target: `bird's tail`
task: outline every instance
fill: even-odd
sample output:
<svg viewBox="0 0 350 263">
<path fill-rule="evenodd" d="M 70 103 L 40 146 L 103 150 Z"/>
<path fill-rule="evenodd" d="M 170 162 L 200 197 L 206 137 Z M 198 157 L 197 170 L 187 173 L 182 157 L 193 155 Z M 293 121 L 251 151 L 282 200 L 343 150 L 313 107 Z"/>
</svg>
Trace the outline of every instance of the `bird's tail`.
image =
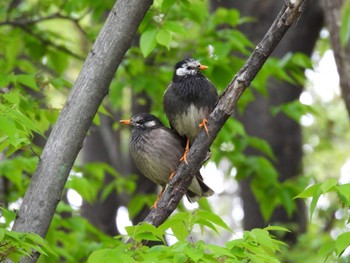
<svg viewBox="0 0 350 263">
<path fill-rule="evenodd" d="M 199 196 L 199 192 L 195 193 L 193 191 L 189 190 L 187 190 L 186 197 L 188 198 L 189 202 L 196 202 L 202 197 L 207 197 L 211 196 L 215 193 L 210 187 L 205 184 L 201 175 L 199 171 L 195 176 L 194 180 L 196 180 L 201 190 L 201 194 Z"/>
</svg>

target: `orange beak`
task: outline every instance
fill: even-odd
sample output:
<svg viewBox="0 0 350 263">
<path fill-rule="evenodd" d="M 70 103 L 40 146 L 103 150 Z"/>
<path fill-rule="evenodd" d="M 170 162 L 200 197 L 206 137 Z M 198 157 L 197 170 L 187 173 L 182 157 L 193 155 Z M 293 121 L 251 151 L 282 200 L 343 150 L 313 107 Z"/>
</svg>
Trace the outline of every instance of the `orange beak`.
<svg viewBox="0 0 350 263">
<path fill-rule="evenodd" d="M 130 125 L 130 120 L 120 120 L 120 123 L 122 123 L 126 125 Z"/>
<path fill-rule="evenodd" d="M 204 70 L 208 68 L 208 66 L 202 65 L 200 65 L 199 68 L 200 70 Z"/>
</svg>

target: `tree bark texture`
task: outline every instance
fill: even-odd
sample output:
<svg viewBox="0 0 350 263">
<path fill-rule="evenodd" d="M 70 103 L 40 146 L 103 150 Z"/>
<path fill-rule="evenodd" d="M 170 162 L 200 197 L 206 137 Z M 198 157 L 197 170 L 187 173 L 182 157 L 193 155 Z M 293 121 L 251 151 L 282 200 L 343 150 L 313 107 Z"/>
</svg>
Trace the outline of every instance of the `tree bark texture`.
<svg viewBox="0 0 350 263">
<path fill-rule="evenodd" d="M 282 7 L 280 12 L 270 28 L 244 65 L 229 84 L 220 97 L 216 107 L 208 119 L 208 136 L 205 131 L 201 131 L 191 147 L 188 156 L 189 164 L 181 163 L 169 186 L 158 203 L 158 207 L 153 209 L 144 221 L 157 226 L 164 222 L 169 215 L 174 211 L 190 183 L 195 173 L 201 166 L 206 156 L 207 151 L 225 122 L 233 113 L 238 100 L 246 88 L 248 87 L 263 65 L 294 21 L 298 19 L 301 14 L 305 1 L 300 0 L 298 1 L 288 1 Z"/>
<path fill-rule="evenodd" d="M 350 117 L 350 41 L 343 47 L 341 46 L 340 39 L 341 12 L 345 0 L 324 0 L 324 10 L 325 18 L 328 29 L 330 33 L 330 40 L 331 44 L 334 54 L 340 79 L 340 85 L 345 105 Z"/>
<path fill-rule="evenodd" d="M 152 0 L 141 1 L 131 0 L 119 0 L 115 4 L 109 16 L 89 54 L 69 96 L 50 135 L 30 184 L 27 190 L 13 227 L 14 231 L 33 232 L 41 236 L 45 237 L 57 205 L 60 200 L 65 183 L 78 153 L 82 147 L 85 136 L 102 101 L 108 92 L 109 85 L 118 67 L 130 45 L 138 27 L 147 11 L 152 4 Z M 27 258 L 21 262 L 35 262 L 37 258 L 31 259 Z"/>
<path fill-rule="evenodd" d="M 270 111 L 271 107 L 278 106 L 298 99 L 303 88 L 284 82 L 271 79 L 268 82 L 268 96 L 263 96 L 255 91 L 255 100 L 249 104 L 243 113 L 238 117 L 244 125 L 248 134 L 266 140 L 270 145 L 277 159 L 274 163 L 276 169 L 279 175 L 279 181 L 284 181 L 300 174 L 301 170 L 302 150 L 302 138 L 300 125 L 282 113 L 272 116 Z M 290 52 L 301 52 L 310 56 L 323 23 L 321 6 L 318 1 L 310 1 L 302 16 L 298 21 L 284 37 L 279 45 L 271 55 L 280 58 Z M 273 222 L 293 224 L 293 233 L 286 237 L 287 241 L 294 241 L 296 232 L 304 232 L 306 227 L 306 219 L 303 201 L 298 201 L 296 211 L 290 219 L 283 208 L 276 209 L 269 222 L 264 222 L 263 218 L 260 212 L 259 205 L 251 191 L 250 180 L 244 180 L 240 182 L 240 188 L 243 205 L 244 214 L 243 225 L 245 229 L 261 228 Z M 224 3 L 225 7 L 232 8 L 237 8 L 243 16 L 252 16 L 257 20 L 253 22 L 245 24 L 241 27 L 242 32 L 248 36 L 256 44 L 264 33 L 283 4 L 283 1 L 270 0 L 262 1 L 255 0 L 241 1 L 230 0 Z M 261 155 L 260 152 L 252 148 L 247 148 L 246 155 Z M 218 4 L 223 4 L 223 2 L 217 1 L 212 1 L 212 8 L 217 8 Z"/>
</svg>

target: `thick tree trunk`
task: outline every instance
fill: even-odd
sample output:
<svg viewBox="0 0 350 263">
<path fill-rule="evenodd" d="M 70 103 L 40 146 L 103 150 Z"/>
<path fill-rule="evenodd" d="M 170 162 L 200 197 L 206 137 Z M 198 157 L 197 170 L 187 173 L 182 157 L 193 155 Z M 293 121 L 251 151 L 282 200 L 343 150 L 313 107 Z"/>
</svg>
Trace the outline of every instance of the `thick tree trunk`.
<svg viewBox="0 0 350 263">
<path fill-rule="evenodd" d="M 277 159 L 275 166 L 279 174 L 280 181 L 283 181 L 296 175 L 300 174 L 302 153 L 301 130 L 300 125 L 283 114 L 279 114 L 275 117 L 271 115 L 270 108 L 288 102 L 298 99 L 301 92 L 302 87 L 296 87 L 290 84 L 270 80 L 268 86 L 268 94 L 267 98 L 257 93 L 255 100 L 248 105 L 244 113 L 238 117 L 243 123 L 248 134 L 252 136 L 256 136 L 264 139 L 270 144 Z M 286 35 L 271 56 L 281 57 L 290 52 L 301 52 L 310 56 L 323 23 L 321 10 L 318 1 L 312 1 L 306 9 L 301 18 L 298 22 Z M 223 5 L 229 8 L 237 8 L 243 16 L 252 16 L 256 18 L 256 22 L 244 24 L 241 29 L 255 44 L 259 41 L 264 34 L 272 22 L 278 11 L 283 4 L 283 1 L 275 0 L 260 1 L 258 0 L 236 1 L 222 1 L 212 0 L 212 10 Z M 257 227 L 263 227 L 272 222 L 297 223 L 300 232 L 305 231 L 305 226 L 306 221 L 303 203 L 299 202 L 299 206 L 292 218 L 288 218 L 286 213 L 282 208 L 275 211 L 270 222 L 264 222 L 259 209 L 259 205 L 250 189 L 250 180 L 245 180 L 240 183 L 241 191 L 241 196 L 243 200 L 244 217 L 243 224 L 245 229 L 251 229 Z M 245 154 L 252 155 L 259 155 L 260 153 L 253 149 L 248 149 Z M 294 235 L 286 238 L 293 241 L 295 237 Z"/>
<path fill-rule="evenodd" d="M 324 0 L 324 13 L 326 21 L 327 26 L 330 33 L 330 40 L 333 50 L 337 66 L 340 79 L 340 84 L 342 95 L 349 115 L 350 117 L 350 53 L 350 41 L 343 47 L 341 46 L 340 39 L 341 12 L 345 0 Z"/>
<path fill-rule="evenodd" d="M 41 157 L 40 161 L 25 195 L 13 227 L 14 231 L 33 232 L 43 237 L 47 234 L 47 231 L 62 193 L 65 183 L 75 160 L 83 144 L 84 138 L 103 99 L 106 95 L 111 81 L 119 65 L 130 45 L 138 27 L 147 11 L 151 5 L 152 1 L 119 0 L 115 4 L 90 53 L 59 117 L 50 135 Z M 27 258 L 21 262 L 35 262 L 37 254 L 33 259 Z"/>
</svg>

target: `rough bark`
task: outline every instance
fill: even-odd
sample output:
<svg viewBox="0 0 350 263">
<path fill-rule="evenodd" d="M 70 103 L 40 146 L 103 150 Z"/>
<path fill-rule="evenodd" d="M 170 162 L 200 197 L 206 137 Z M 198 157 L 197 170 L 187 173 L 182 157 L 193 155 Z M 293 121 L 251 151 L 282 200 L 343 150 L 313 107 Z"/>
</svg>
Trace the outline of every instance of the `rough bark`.
<svg viewBox="0 0 350 263">
<path fill-rule="evenodd" d="M 125 53 L 130 46 L 137 29 L 144 16 L 151 5 L 153 1 L 119 0 L 115 4 L 108 18 L 87 58 L 75 84 L 50 135 L 30 184 L 27 190 L 13 227 L 14 231 L 33 232 L 43 237 L 45 236 L 62 193 L 67 178 L 79 151 L 83 145 L 84 138 L 103 99 L 106 95 L 111 81 Z M 36 256 L 32 259 L 26 258 L 21 262 L 36 262 Z"/>
<path fill-rule="evenodd" d="M 205 131 L 201 131 L 190 149 L 188 156 L 189 164 L 181 163 L 173 179 L 161 198 L 158 203 L 158 207 L 153 209 L 144 221 L 157 226 L 164 222 L 169 215 L 174 211 L 190 183 L 195 173 L 200 167 L 210 146 L 216 137 L 218 133 L 228 118 L 233 114 L 237 101 L 256 75 L 294 21 L 298 19 L 301 14 L 305 1 L 301 0 L 299 1 L 288 1 L 282 8 L 280 12 L 270 28 L 262 40 L 257 46 L 245 64 L 229 84 L 221 96 L 216 107 L 208 119 L 208 126 L 209 136 Z"/>
<path fill-rule="evenodd" d="M 340 79 L 340 85 L 343 99 L 349 115 L 350 117 L 350 53 L 350 40 L 343 48 L 340 42 L 341 11 L 345 0 L 324 0 L 324 12 L 327 26 L 330 33 L 330 40 L 331 44 L 334 54 Z"/>
<path fill-rule="evenodd" d="M 270 110 L 271 107 L 290 102 L 299 98 L 302 88 L 293 85 L 272 79 L 268 81 L 268 97 L 255 93 L 255 100 L 247 106 L 243 114 L 238 117 L 244 125 L 248 134 L 265 139 L 270 145 L 277 159 L 274 163 L 275 167 L 278 172 L 280 181 L 284 181 L 300 174 L 302 155 L 302 138 L 300 125 L 282 113 L 272 117 Z M 283 39 L 272 55 L 281 58 L 289 52 L 301 52 L 310 56 L 323 23 L 322 12 L 319 1 L 311 1 L 300 20 L 291 29 Z M 292 217 L 289 219 L 283 208 L 276 209 L 269 222 L 264 222 L 263 218 L 260 212 L 259 205 L 251 191 L 250 184 L 250 180 L 242 180 L 240 184 L 241 195 L 243 202 L 244 215 L 243 224 L 245 229 L 250 229 L 258 227 L 263 227 L 272 222 L 285 223 L 293 224 L 297 226 L 292 233 L 286 237 L 286 241 L 295 241 L 295 235 L 299 232 L 305 232 L 306 220 L 304 208 L 304 204 L 301 200 L 297 202 L 298 207 Z M 261 38 L 281 6 L 284 2 L 275 0 L 259 1 L 255 0 L 241 1 L 230 0 L 232 1 L 225 1 L 225 6 L 231 8 L 237 8 L 245 16 L 253 16 L 257 21 L 245 24 L 240 28 L 255 44 Z M 249 148 L 245 153 L 248 155 L 260 155 L 261 153 L 255 149 Z M 223 4 L 218 1 L 212 1 L 212 8 L 216 8 L 218 4 Z"/>
</svg>

